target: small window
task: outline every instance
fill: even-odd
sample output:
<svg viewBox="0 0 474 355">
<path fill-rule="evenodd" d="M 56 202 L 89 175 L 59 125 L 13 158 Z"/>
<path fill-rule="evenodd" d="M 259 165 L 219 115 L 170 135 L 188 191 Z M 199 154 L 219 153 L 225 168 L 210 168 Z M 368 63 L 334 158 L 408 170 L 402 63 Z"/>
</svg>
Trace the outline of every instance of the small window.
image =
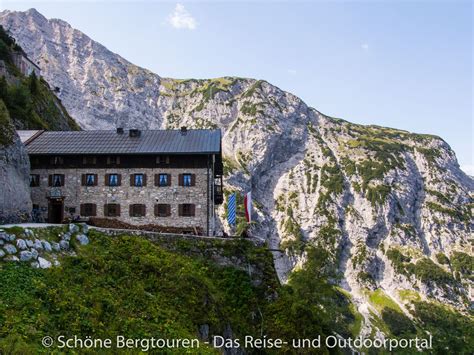
<svg viewBox="0 0 474 355">
<path fill-rule="evenodd" d="M 96 205 L 91 203 L 87 203 L 85 204 L 81 204 L 80 209 L 81 207 L 81 216 L 90 217 L 96 216 Z"/>
<path fill-rule="evenodd" d="M 144 174 L 132 174 L 130 177 L 130 184 L 131 186 L 140 187 L 146 186 L 146 175 Z"/>
<path fill-rule="evenodd" d="M 166 165 L 170 164 L 170 157 L 167 155 L 159 155 L 161 156 L 157 156 L 156 161 L 157 164 L 168 164 Z"/>
<path fill-rule="evenodd" d="M 183 186 L 191 186 L 191 174 L 183 174 Z"/>
<path fill-rule="evenodd" d="M 36 187 L 40 186 L 40 175 L 36 174 L 31 174 L 30 177 L 30 187 Z"/>
<path fill-rule="evenodd" d="M 169 174 L 159 174 L 158 177 L 158 186 L 162 186 L 161 187 L 165 186 L 169 186 L 170 178 Z"/>
<path fill-rule="evenodd" d="M 144 217 L 146 214 L 146 206 L 143 204 L 133 204 L 131 205 L 130 206 L 130 217 Z"/>
<path fill-rule="evenodd" d="M 65 162 L 64 161 L 63 157 L 59 156 L 53 156 L 55 157 L 51 157 L 50 161 L 52 165 L 61 165 Z"/>
<path fill-rule="evenodd" d="M 85 186 L 96 186 L 97 184 L 97 178 L 96 174 L 85 174 Z"/>
<path fill-rule="evenodd" d="M 94 156 L 84 156 L 83 159 L 83 164 L 86 165 L 96 165 L 97 161 L 97 158 Z"/>
<path fill-rule="evenodd" d="M 52 174 L 54 175 L 49 175 L 49 186 L 55 187 L 59 187 L 64 186 L 64 184 L 65 178 L 63 174 Z"/>
<path fill-rule="evenodd" d="M 191 217 L 195 216 L 195 205 L 193 204 L 180 204 L 179 207 L 179 215 L 185 217 Z"/>
<path fill-rule="evenodd" d="M 108 217 L 116 217 L 120 216 L 120 204 L 105 204 L 104 207 L 104 215 Z"/>
<path fill-rule="evenodd" d="M 169 217 L 171 214 L 171 206 L 168 204 L 156 204 L 155 207 L 155 216 L 158 217 Z"/>
<path fill-rule="evenodd" d="M 107 185 L 110 186 L 118 186 L 120 185 L 119 178 L 119 174 L 107 174 Z"/>
<path fill-rule="evenodd" d="M 107 164 L 110 165 L 119 165 L 120 163 L 120 156 L 108 156 L 107 159 Z"/>
<path fill-rule="evenodd" d="M 184 174 L 180 174 L 179 177 L 179 185 L 182 186 L 195 186 L 195 174 L 191 174 L 188 173 Z"/>
</svg>

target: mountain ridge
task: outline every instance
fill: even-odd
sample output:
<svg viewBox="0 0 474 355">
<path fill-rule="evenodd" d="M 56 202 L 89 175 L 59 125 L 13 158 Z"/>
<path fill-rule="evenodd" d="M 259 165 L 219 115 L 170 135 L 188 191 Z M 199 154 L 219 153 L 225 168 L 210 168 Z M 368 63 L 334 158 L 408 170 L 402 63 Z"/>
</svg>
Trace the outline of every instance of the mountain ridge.
<svg viewBox="0 0 474 355">
<path fill-rule="evenodd" d="M 275 265 L 281 280 L 285 281 L 290 273 L 305 264 L 309 248 L 321 248 L 330 254 L 326 264 L 341 273 L 340 285 L 349 292 L 366 321 L 361 333 L 369 335 L 377 321 L 377 311 L 370 299 L 379 290 L 398 303 L 404 314 L 410 314 L 410 306 L 399 291 L 413 292 L 423 299 L 450 305 L 467 313 L 472 301 L 468 289 L 473 286 L 472 275 L 455 266 L 473 257 L 470 249 L 474 182 L 460 168 L 453 151 L 442 138 L 374 125 L 364 126 L 329 117 L 308 106 L 296 96 L 280 89 L 263 80 L 228 77 L 209 79 L 179 79 L 165 78 L 133 65 L 62 21 L 48 20 L 31 12 L 0 12 L 0 23 L 7 27 L 29 55 L 41 64 L 47 82 L 60 88 L 60 97 L 71 115 L 86 129 L 114 128 L 118 126 L 140 128 L 217 128 L 223 129 L 223 146 L 227 193 L 252 190 L 255 200 L 255 224 L 251 228 L 252 233 L 268 240 L 271 248 L 282 248 L 286 253 L 274 253 Z M 224 205 L 219 211 L 221 228 L 227 229 Z"/>
</svg>

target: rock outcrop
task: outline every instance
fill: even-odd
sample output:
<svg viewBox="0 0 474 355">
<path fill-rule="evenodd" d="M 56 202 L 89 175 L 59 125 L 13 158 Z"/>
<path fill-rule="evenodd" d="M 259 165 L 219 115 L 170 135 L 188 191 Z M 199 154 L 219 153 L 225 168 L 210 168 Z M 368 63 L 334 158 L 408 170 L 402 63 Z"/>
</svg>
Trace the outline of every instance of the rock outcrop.
<svg viewBox="0 0 474 355">
<path fill-rule="evenodd" d="M 24 147 L 14 129 L 38 129 L 71 130 L 80 128 L 68 114 L 47 83 L 42 79 L 37 77 L 34 73 L 26 77 L 27 72 L 16 67 L 16 62 L 12 59 L 17 55 L 25 55 L 21 48 L 4 28 L 0 26 L 0 46 L 2 50 L 0 54 L 0 224 L 7 223 L 14 223 L 29 220 L 32 209 L 32 205 L 30 197 L 29 178 L 30 168 L 29 159 Z"/>
<path fill-rule="evenodd" d="M 0 224 L 13 223 L 29 220 L 32 207 L 30 194 L 29 179 L 30 164 L 27 152 L 15 131 L 10 119 L 8 111 L 0 98 L 0 119 L 2 132 L 0 134 Z"/>
<path fill-rule="evenodd" d="M 473 258 L 469 243 L 472 220 L 474 182 L 460 170 L 454 153 L 442 138 L 375 126 L 364 126 L 329 117 L 308 106 L 299 98 L 264 81 L 229 77 L 206 80 L 179 80 L 161 77 L 126 61 L 61 20 L 48 20 L 34 10 L 24 12 L 0 12 L 0 23 L 9 29 L 26 52 L 43 67 L 44 76 L 51 85 L 59 87 L 61 100 L 73 116 L 84 129 L 111 129 L 117 126 L 149 128 L 176 128 L 182 126 L 193 128 L 220 127 L 224 133 L 223 144 L 227 191 L 245 192 L 251 190 L 255 199 L 255 224 L 251 228 L 251 233 L 267 240 L 275 251 L 275 263 L 281 280 L 285 280 L 293 269 L 305 262 L 307 248 L 324 248 L 332 255 L 327 264 L 339 270 L 342 276 L 340 285 L 350 292 L 361 313 L 369 319 L 373 311 L 366 296 L 376 289 L 381 289 L 403 307 L 403 291 L 413 292 L 425 299 L 437 300 L 463 310 L 470 306 L 468 290 L 473 286 L 469 270 L 455 266 Z M 222 229 L 227 229 L 223 205 L 219 211 Z"/>
<path fill-rule="evenodd" d="M 69 225 L 73 226 L 67 230 L 63 227 L 48 227 L 33 229 L 24 229 L 16 227 L 8 229 L 0 229 L 0 261 L 9 261 L 28 262 L 33 268 L 49 268 L 60 264 L 58 257 L 62 255 L 75 255 L 75 251 L 71 243 L 71 238 L 79 245 L 86 245 L 89 243 L 88 232 L 88 228 L 85 224 L 77 225 Z M 43 236 L 56 239 L 48 241 Z"/>
</svg>

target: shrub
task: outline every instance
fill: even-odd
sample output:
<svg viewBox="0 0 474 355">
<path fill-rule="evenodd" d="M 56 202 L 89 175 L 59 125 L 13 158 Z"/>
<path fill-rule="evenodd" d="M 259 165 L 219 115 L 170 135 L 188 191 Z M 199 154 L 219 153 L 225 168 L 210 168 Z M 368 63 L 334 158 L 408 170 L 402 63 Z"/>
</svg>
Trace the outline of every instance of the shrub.
<svg viewBox="0 0 474 355">
<path fill-rule="evenodd" d="M 386 253 L 387 258 L 391 261 L 393 267 L 397 273 L 403 274 L 407 274 L 407 269 L 406 271 L 405 263 L 411 262 L 411 258 L 406 256 L 399 251 L 398 249 L 394 248 L 390 248 Z"/>
<path fill-rule="evenodd" d="M 413 302 L 414 308 L 412 312 L 414 316 L 418 318 L 425 332 L 430 332 L 433 337 L 433 353 L 438 354 L 468 354 L 472 352 L 468 349 L 474 349 L 474 322 L 470 316 L 466 316 L 456 311 L 451 310 L 442 305 L 434 303 L 421 302 Z"/>
<path fill-rule="evenodd" d="M 380 204 L 384 203 L 387 197 L 390 193 L 391 191 L 391 187 L 387 185 L 377 185 L 379 186 L 371 187 L 367 187 L 367 193 L 366 197 L 371 203 L 373 207 Z"/>
<path fill-rule="evenodd" d="M 415 274 L 417 278 L 426 283 L 433 282 L 440 284 L 449 284 L 453 283 L 454 279 L 452 275 L 444 270 L 430 259 L 428 258 L 422 258 L 416 262 L 415 267 Z"/>
<path fill-rule="evenodd" d="M 390 308 L 385 308 L 382 312 L 382 319 L 386 324 L 393 335 L 398 336 L 403 336 L 412 335 L 416 333 L 416 329 L 411 320 L 407 316 L 402 313 Z"/>
<path fill-rule="evenodd" d="M 445 264 L 445 265 L 449 264 L 449 260 L 445 254 L 440 252 L 436 254 L 436 258 L 439 263 L 441 264 Z"/>
<path fill-rule="evenodd" d="M 453 252 L 451 255 L 451 263 L 454 270 L 462 274 L 463 275 L 471 275 L 473 274 L 474 262 L 474 257 L 465 253 L 461 252 Z"/>
<path fill-rule="evenodd" d="M 0 145 L 7 146 L 13 143 L 14 131 L 14 127 L 11 121 L 9 113 L 2 99 L 0 99 L 0 125 L 1 129 L 0 130 Z"/>
</svg>

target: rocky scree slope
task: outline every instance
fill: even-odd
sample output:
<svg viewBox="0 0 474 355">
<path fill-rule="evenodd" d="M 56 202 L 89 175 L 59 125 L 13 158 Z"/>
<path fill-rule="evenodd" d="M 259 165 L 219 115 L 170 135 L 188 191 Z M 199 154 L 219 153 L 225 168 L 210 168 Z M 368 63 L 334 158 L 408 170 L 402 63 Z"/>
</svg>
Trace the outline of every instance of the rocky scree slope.
<svg viewBox="0 0 474 355">
<path fill-rule="evenodd" d="M 60 89 L 60 97 L 70 113 L 84 129 L 112 129 L 117 126 L 147 128 L 177 128 L 184 125 L 193 128 L 222 128 L 227 193 L 252 190 L 256 209 L 251 233 L 268 240 L 272 248 L 283 249 L 283 253 L 275 252 L 275 263 L 281 280 L 286 280 L 290 272 L 301 267 L 305 262 L 309 248 L 321 248 L 330 254 L 327 263 L 340 272 L 340 279 L 334 280 L 350 293 L 354 302 L 367 321 L 375 322 L 380 312 L 373 303 L 375 292 L 382 292 L 406 314 L 410 316 L 410 297 L 440 302 L 466 312 L 472 300 L 468 293 L 473 281 L 472 268 L 473 257 L 471 235 L 474 182 L 460 170 L 454 153 L 442 138 L 375 126 L 364 126 L 325 116 L 296 97 L 264 81 L 230 77 L 205 80 L 179 80 L 161 77 L 128 62 L 61 20 L 48 20 L 35 10 L 24 12 L 1 12 L 0 21 L 13 35 L 29 55 L 42 66 L 46 81 Z M 220 210 L 222 228 L 226 229 L 225 204 Z"/>
</svg>

